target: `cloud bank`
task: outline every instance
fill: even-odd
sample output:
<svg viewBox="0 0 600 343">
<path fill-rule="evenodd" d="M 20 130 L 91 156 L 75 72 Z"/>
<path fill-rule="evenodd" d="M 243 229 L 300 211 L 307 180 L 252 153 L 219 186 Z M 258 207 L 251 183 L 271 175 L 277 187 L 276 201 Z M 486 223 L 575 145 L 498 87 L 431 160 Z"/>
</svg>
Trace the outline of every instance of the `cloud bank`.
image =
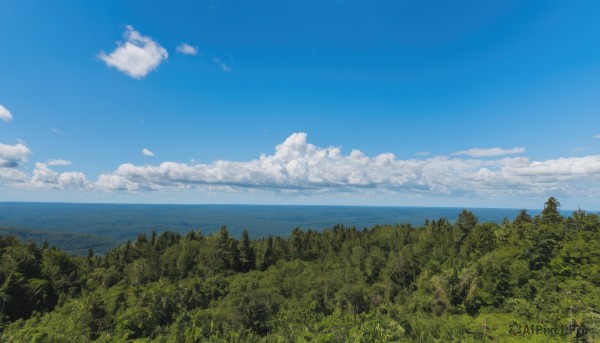
<svg viewBox="0 0 600 343">
<path fill-rule="evenodd" d="M 273 155 L 262 155 L 257 159 L 245 162 L 220 160 L 209 164 L 188 164 L 165 162 L 158 165 L 137 166 L 129 163 L 120 165 L 114 172 L 101 175 L 96 183 L 98 189 L 137 191 L 158 190 L 172 188 L 192 188 L 203 185 L 215 185 L 239 188 L 257 188 L 306 192 L 330 190 L 357 191 L 368 189 L 383 189 L 387 191 L 424 193 L 445 195 L 473 193 L 483 196 L 510 193 L 543 194 L 550 190 L 574 191 L 580 181 L 587 180 L 596 180 L 600 178 L 600 156 L 591 156 L 580 158 L 565 158 L 543 161 L 531 161 L 524 157 L 492 160 L 470 159 L 436 156 L 421 160 L 415 159 L 405 160 L 397 159 L 392 153 L 385 153 L 370 157 L 357 150 L 353 150 L 347 155 L 342 154 L 341 149 L 336 147 L 322 148 L 309 144 L 305 133 L 295 133 L 277 146 Z M 483 157 L 492 156 L 484 153 L 474 153 Z"/>
<path fill-rule="evenodd" d="M 117 42 L 118 47 L 108 55 L 103 50 L 98 54 L 98 58 L 108 66 L 113 67 L 133 78 L 140 79 L 144 77 L 150 72 L 158 67 L 163 61 L 168 59 L 168 51 L 155 41 L 148 37 L 141 34 L 132 27 L 128 25 L 124 34 L 125 42 Z"/>
<path fill-rule="evenodd" d="M 447 156 L 433 156 L 422 159 L 400 159 L 390 152 L 369 157 L 357 149 L 345 155 L 339 147 L 319 147 L 307 142 L 307 135 L 301 132 L 292 134 L 269 155 L 263 154 L 249 161 L 236 161 L 218 160 L 211 163 L 187 163 L 164 162 L 157 165 L 136 165 L 129 163 L 122 164 L 114 171 L 102 174 L 94 181 L 89 181 L 84 174 L 76 172 L 57 173 L 49 168 L 49 164 L 37 163 L 32 175 L 25 180 L 21 174 L 0 176 L 23 187 L 40 188 L 65 188 L 112 192 L 116 191 L 137 192 L 172 190 L 185 190 L 202 192 L 209 188 L 227 192 L 246 192 L 258 189 L 276 194 L 320 194 L 331 192 L 420 194 L 430 196 L 470 196 L 483 198 L 512 195 L 545 196 L 549 194 L 592 197 L 600 196 L 600 187 L 595 187 L 600 179 L 600 155 L 552 159 L 543 161 L 533 161 L 525 157 L 475 158 L 470 156 L 486 157 L 495 156 L 483 153 L 464 154 Z M 30 152 L 25 146 L 12 146 L 9 153 L 0 154 L 4 165 L 17 167 Z M 504 152 L 516 150 L 497 149 Z"/>
</svg>

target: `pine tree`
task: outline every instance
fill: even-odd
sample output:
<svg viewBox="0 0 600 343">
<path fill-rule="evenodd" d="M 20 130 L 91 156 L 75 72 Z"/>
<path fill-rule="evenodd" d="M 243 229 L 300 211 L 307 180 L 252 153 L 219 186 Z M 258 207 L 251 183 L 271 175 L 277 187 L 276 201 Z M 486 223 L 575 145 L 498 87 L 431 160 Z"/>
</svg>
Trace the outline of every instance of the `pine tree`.
<svg viewBox="0 0 600 343">
<path fill-rule="evenodd" d="M 457 219 L 456 224 L 459 230 L 459 235 L 458 240 L 455 242 L 458 249 L 463 242 L 477 224 L 479 219 L 470 211 L 463 209 L 463 211 L 459 214 Z"/>
<path fill-rule="evenodd" d="M 261 270 L 265 270 L 276 262 L 275 251 L 274 252 L 273 239 L 270 235 L 267 241 L 267 246 L 264 252 L 263 259 L 261 266 Z"/>
<path fill-rule="evenodd" d="M 254 251 L 251 246 L 248 231 L 244 230 L 241 238 L 239 247 L 240 255 L 240 271 L 247 272 L 252 269 L 256 269 L 256 260 Z"/>
<path fill-rule="evenodd" d="M 240 254 L 235 239 L 231 238 L 227 229 L 226 226 L 222 226 L 217 237 L 217 253 L 221 260 L 223 270 L 224 269 L 240 270 Z"/>
<path fill-rule="evenodd" d="M 304 233 L 300 228 L 295 228 L 292 232 L 290 236 L 289 241 L 291 257 L 301 259 L 304 257 Z"/>
<path fill-rule="evenodd" d="M 153 230 L 151 234 L 150 244 L 153 246 L 155 245 L 156 241 L 156 232 Z"/>
<path fill-rule="evenodd" d="M 526 209 L 522 209 L 519 214 L 515 219 L 513 223 L 514 223 L 515 226 L 520 226 L 526 223 L 531 223 L 532 221 L 532 219 L 530 215 L 528 214 Z"/>
<path fill-rule="evenodd" d="M 561 223 L 564 218 L 560 215 L 559 210 L 560 206 L 561 206 L 557 199 L 553 197 L 549 197 L 544 206 L 544 209 L 541 214 L 541 219 L 542 223 Z"/>
</svg>

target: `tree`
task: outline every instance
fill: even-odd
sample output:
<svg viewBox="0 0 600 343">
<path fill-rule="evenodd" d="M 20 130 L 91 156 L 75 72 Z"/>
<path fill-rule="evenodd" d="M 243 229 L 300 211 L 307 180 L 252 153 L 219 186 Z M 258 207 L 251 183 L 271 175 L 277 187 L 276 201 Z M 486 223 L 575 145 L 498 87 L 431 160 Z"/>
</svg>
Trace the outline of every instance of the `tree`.
<svg viewBox="0 0 600 343">
<path fill-rule="evenodd" d="M 295 228 L 292 232 L 289 239 L 290 251 L 292 258 L 297 258 L 302 259 L 304 256 L 304 233 L 300 228 Z"/>
<path fill-rule="evenodd" d="M 276 264 L 276 258 L 274 249 L 273 244 L 273 240 L 272 236 L 269 236 L 267 241 L 267 245 L 265 250 L 263 256 L 261 267 L 261 270 L 265 270 L 272 265 Z"/>
<path fill-rule="evenodd" d="M 153 230 L 151 234 L 150 245 L 154 246 L 156 243 L 156 232 Z"/>
<path fill-rule="evenodd" d="M 560 204 L 556 198 L 550 196 L 544 205 L 544 209 L 541 214 L 541 223 L 549 223 L 553 224 L 562 222 L 563 218 L 559 212 Z"/>
<path fill-rule="evenodd" d="M 254 250 L 251 246 L 248 231 L 244 229 L 240 242 L 239 246 L 240 256 L 240 271 L 247 272 L 252 269 L 255 269 L 256 265 L 256 260 Z"/>
<path fill-rule="evenodd" d="M 83 324 L 89 328 L 92 340 L 98 338 L 104 329 L 105 330 L 110 324 L 110 322 L 104 301 L 97 293 L 92 293 L 85 302 L 85 309 L 82 318 Z"/>
<path fill-rule="evenodd" d="M 89 270 L 93 270 L 92 269 L 94 262 L 94 253 L 92 248 L 88 248 L 87 259 L 87 265 Z"/>
<path fill-rule="evenodd" d="M 467 236 L 468 236 L 472 229 L 477 225 L 478 219 L 472 212 L 465 209 L 459 214 L 457 219 L 456 224 L 459 230 L 459 236 L 457 242 L 457 247 L 459 247 Z"/>
<path fill-rule="evenodd" d="M 532 221 L 532 217 L 528 214 L 526 209 L 522 209 L 517 216 L 514 221 L 513 220 L 514 225 L 518 227 L 523 225 L 526 223 L 531 223 Z"/>
<path fill-rule="evenodd" d="M 234 239 L 229 236 L 229 232 L 225 226 L 222 226 L 217 236 L 216 244 L 217 246 L 217 254 L 221 261 L 223 269 L 227 270 L 231 269 L 235 270 L 239 270 L 240 258 L 239 251 L 237 247 L 237 243 Z"/>
<path fill-rule="evenodd" d="M 495 233 L 499 230 L 498 224 L 491 223 L 477 224 L 465 239 L 461 248 L 461 253 L 466 256 L 480 257 L 496 248 L 496 237 Z"/>
<path fill-rule="evenodd" d="M 148 242 L 146 235 L 142 233 L 139 233 L 137 237 L 137 243 L 138 245 L 147 244 Z"/>
<path fill-rule="evenodd" d="M 43 276 L 51 281 L 52 287 L 57 294 L 63 293 L 70 294 L 79 294 L 81 283 L 79 276 L 79 268 L 72 258 L 64 252 L 56 249 L 50 249 L 43 252 L 41 264 L 41 271 Z"/>
<path fill-rule="evenodd" d="M 368 310 L 369 306 L 366 296 L 366 291 L 364 285 L 360 284 L 349 284 L 342 287 L 338 294 L 339 299 L 344 303 L 351 309 L 356 321 L 356 315 L 364 312 Z"/>
<path fill-rule="evenodd" d="M 460 228 L 461 232 L 468 234 L 472 228 L 474 228 L 477 223 L 478 223 L 478 219 L 474 214 L 474 213 L 465 209 L 463 209 L 461 213 L 458 215 L 456 223 L 459 228 Z"/>
<path fill-rule="evenodd" d="M 264 335 L 268 333 L 269 329 L 269 320 L 278 310 L 278 306 L 270 298 L 272 296 L 264 292 L 253 290 L 249 290 L 241 294 L 235 294 L 233 301 L 235 304 L 235 309 L 232 316 L 235 322 L 243 327 L 248 328 L 259 335 Z"/>
</svg>

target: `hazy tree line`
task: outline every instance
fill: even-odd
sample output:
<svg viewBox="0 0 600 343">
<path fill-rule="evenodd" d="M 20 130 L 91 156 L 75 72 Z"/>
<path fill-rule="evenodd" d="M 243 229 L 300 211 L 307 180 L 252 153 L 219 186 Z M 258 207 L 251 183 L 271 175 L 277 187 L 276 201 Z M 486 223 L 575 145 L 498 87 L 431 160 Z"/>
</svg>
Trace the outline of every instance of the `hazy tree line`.
<svg viewBox="0 0 600 343">
<path fill-rule="evenodd" d="M 560 203 L 550 197 L 540 215 L 532 217 L 523 209 L 517 217 L 502 224 L 480 223 L 473 212 L 463 210 L 452 224 L 447 219 L 429 220 L 420 229 L 408 225 L 383 225 L 361 230 L 338 225 L 320 232 L 294 229 L 288 238 L 276 237 L 251 240 L 246 230 L 239 239 L 231 237 L 226 227 L 209 237 L 195 230 L 184 236 L 170 231 L 143 235 L 100 256 L 90 250 L 87 257 L 72 256 L 52 247 L 21 242 L 13 236 L 0 236 L 0 340 L 12 342 L 121 342 L 126 341 L 155 342 L 391 342 L 434 341 L 447 342 L 514 341 L 563 342 L 569 339 L 592 341 L 600 336 L 595 330 L 600 323 L 600 223 L 599 216 L 579 210 L 565 218 L 559 212 Z M 585 329 L 564 333 L 530 334 L 510 331 L 512 327 L 531 324 L 550 328 L 565 327 Z"/>
</svg>

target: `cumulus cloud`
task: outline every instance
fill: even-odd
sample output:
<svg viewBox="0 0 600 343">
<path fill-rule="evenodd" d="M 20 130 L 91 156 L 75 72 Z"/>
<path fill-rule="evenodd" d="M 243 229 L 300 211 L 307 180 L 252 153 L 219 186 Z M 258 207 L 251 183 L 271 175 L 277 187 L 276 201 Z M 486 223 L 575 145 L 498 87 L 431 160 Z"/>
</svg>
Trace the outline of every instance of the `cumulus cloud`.
<svg viewBox="0 0 600 343">
<path fill-rule="evenodd" d="M 295 133 L 276 147 L 273 155 L 263 155 L 251 161 L 231 161 L 219 160 L 206 164 L 192 164 L 165 162 L 158 165 L 139 166 L 128 163 L 120 165 L 114 172 L 101 175 L 94 185 L 99 189 L 136 191 L 202 187 L 207 185 L 230 187 L 237 189 L 268 189 L 273 191 L 318 192 L 331 190 L 356 191 L 375 189 L 394 192 L 404 192 L 439 195 L 463 194 L 468 193 L 488 196 L 509 193 L 544 195 L 550 190 L 562 190 L 566 192 L 585 191 L 581 181 L 600 180 L 600 156 L 591 156 L 579 158 L 565 158 L 543 161 L 532 161 L 523 157 L 502 158 L 493 160 L 440 156 L 420 160 L 414 159 L 405 160 L 397 159 L 392 153 L 385 153 L 370 157 L 358 150 L 352 150 L 347 156 L 337 147 L 322 148 L 308 143 L 306 133 Z"/>
<path fill-rule="evenodd" d="M 187 43 L 183 43 L 179 45 L 178 45 L 176 49 L 177 52 L 184 55 L 197 55 L 198 53 L 198 48 L 197 46 L 193 46 Z"/>
<path fill-rule="evenodd" d="M 0 105 L 0 120 L 7 122 L 9 122 L 13 120 L 13 117 L 10 111 L 4 107 L 5 106 Z"/>
<path fill-rule="evenodd" d="M 0 143 L 0 168 L 14 168 L 19 167 L 22 163 L 26 161 L 31 152 L 24 144 L 20 143 L 13 145 L 7 145 Z"/>
<path fill-rule="evenodd" d="M 551 159 L 538 161 L 523 157 L 503 157 L 492 159 L 473 158 L 465 155 L 443 156 L 433 156 L 420 159 L 398 159 L 392 152 L 369 156 L 356 149 L 344 154 L 339 147 L 321 147 L 308 143 L 306 133 L 299 132 L 291 135 L 270 154 L 262 154 L 255 159 L 244 161 L 217 160 L 210 163 L 187 163 L 165 162 L 155 165 L 136 165 L 129 163 L 122 164 L 114 171 L 102 174 L 94 181 L 89 181 L 84 174 L 76 172 L 58 173 L 50 168 L 50 163 L 37 163 L 30 177 L 13 168 L 0 168 L 0 180 L 18 183 L 23 187 L 63 189 L 69 188 L 98 191 L 115 191 L 138 192 L 182 189 L 192 191 L 252 192 L 256 190 L 280 194 L 322 194 L 328 192 L 352 192 L 360 194 L 403 194 L 433 196 L 469 196 L 484 198 L 517 195 L 535 196 L 562 195 L 594 197 L 600 196 L 600 187 L 595 187 L 600 181 L 600 155 Z M 22 161 L 14 157 L 5 160 Z M 18 156 L 28 155 L 22 150 Z M 20 164 L 12 162 L 7 164 L 13 166 Z"/>
<path fill-rule="evenodd" d="M 50 159 L 52 160 L 48 160 L 47 165 L 52 166 L 67 166 L 72 164 L 72 162 L 67 160 L 61 159 Z"/>
<path fill-rule="evenodd" d="M 128 25 L 124 34 L 125 42 L 117 42 L 118 47 L 108 55 L 103 50 L 98 54 L 98 58 L 108 66 L 113 67 L 135 79 L 140 79 L 146 76 L 150 72 L 158 67 L 164 60 L 168 59 L 168 51 L 150 37 L 141 34 L 132 27 Z"/>
<path fill-rule="evenodd" d="M 458 151 L 453 153 L 454 156 L 461 155 L 465 155 L 471 157 L 491 157 L 507 155 L 518 154 L 525 152 L 525 148 L 521 147 L 517 147 L 510 149 L 504 149 L 496 147 L 494 148 L 473 148 L 468 150 Z"/>
<path fill-rule="evenodd" d="M 6 168 L 0 166 L 0 184 L 4 183 L 15 184 L 19 184 L 27 181 L 28 175 L 22 171 L 14 168 Z"/>
<path fill-rule="evenodd" d="M 146 148 L 144 148 L 142 149 L 142 153 L 145 157 L 146 156 L 152 157 L 155 156 L 154 152 Z"/>
<path fill-rule="evenodd" d="M 33 172 L 33 176 L 29 182 L 28 185 L 34 188 L 66 189 L 85 189 L 91 186 L 84 174 L 80 172 L 69 172 L 59 173 L 49 169 L 47 164 L 43 163 L 36 163 L 35 168 Z"/>
</svg>

